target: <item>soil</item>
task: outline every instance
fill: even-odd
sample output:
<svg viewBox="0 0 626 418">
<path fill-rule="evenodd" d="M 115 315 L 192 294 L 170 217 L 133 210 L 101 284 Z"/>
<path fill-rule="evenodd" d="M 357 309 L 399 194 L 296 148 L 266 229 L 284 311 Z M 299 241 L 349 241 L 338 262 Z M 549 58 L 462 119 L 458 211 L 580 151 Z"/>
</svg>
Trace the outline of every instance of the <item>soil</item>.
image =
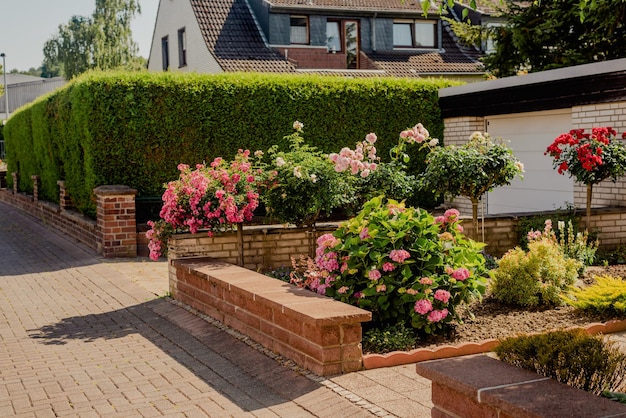
<svg viewBox="0 0 626 418">
<path fill-rule="evenodd" d="M 499 339 L 524 333 L 533 333 L 577 326 L 584 326 L 596 322 L 603 322 L 613 319 L 625 319 L 603 316 L 579 311 L 572 307 L 565 306 L 548 309 L 531 309 L 506 306 L 487 296 L 480 303 L 476 303 L 468 308 L 474 314 L 474 318 L 465 317 L 463 324 L 454 325 L 447 335 L 429 338 L 419 343 L 415 348 L 432 348 L 446 344 L 456 345 L 467 342 L 477 342 L 493 338 Z M 588 267 L 583 278 L 579 281 L 578 286 L 586 286 L 593 283 L 595 276 L 609 275 L 626 280 L 626 264 L 604 267 Z"/>
</svg>

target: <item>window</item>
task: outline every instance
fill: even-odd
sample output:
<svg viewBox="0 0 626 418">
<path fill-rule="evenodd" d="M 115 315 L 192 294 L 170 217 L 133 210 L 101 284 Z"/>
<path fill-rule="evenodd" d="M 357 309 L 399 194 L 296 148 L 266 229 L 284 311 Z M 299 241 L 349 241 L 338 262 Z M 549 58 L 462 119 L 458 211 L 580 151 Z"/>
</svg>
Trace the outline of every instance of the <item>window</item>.
<svg viewBox="0 0 626 418">
<path fill-rule="evenodd" d="M 186 54 L 186 35 L 185 28 L 182 28 L 178 30 L 178 43 L 179 67 L 183 67 L 187 65 Z"/>
<path fill-rule="evenodd" d="M 309 44 L 308 35 L 308 18 L 305 16 L 290 16 L 290 40 L 291 44 Z"/>
<path fill-rule="evenodd" d="M 342 51 L 342 46 L 340 30 L 340 21 L 327 21 L 326 28 L 326 43 L 328 52 L 333 52 L 331 53 Z"/>
<path fill-rule="evenodd" d="M 168 36 L 164 36 L 161 41 L 162 47 L 162 65 L 163 71 L 168 71 L 169 69 L 169 53 L 168 40 Z"/>
<path fill-rule="evenodd" d="M 437 21 L 433 20 L 394 20 L 393 35 L 394 47 L 437 48 L 437 32 L 438 26 Z"/>
</svg>

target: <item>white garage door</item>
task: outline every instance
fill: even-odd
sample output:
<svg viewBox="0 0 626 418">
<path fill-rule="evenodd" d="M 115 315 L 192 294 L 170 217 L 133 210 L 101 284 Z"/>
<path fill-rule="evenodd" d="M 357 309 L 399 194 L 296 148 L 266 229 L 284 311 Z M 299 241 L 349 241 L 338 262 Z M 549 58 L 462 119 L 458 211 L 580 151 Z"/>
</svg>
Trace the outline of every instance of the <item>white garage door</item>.
<svg viewBox="0 0 626 418">
<path fill-rule="evenodd" d="M 552 167 L 552 158 L 543 153 L 559 134 L 570 131 L 572 125 L 571 114 L 571 109 L 558 110 L 487 117 L 487 132 L 494 138 L 502 138 L 506 140 L 516 156 L 525 166 L 524 180 L 515 179 L 510 186 L 497 188 L 487 195 L 487 214 L 493 214 L 552 210 L 564 207 L 567 202 L 573 203 L 573 181 L 568 175 L 560 175 Z"/>
</svg>

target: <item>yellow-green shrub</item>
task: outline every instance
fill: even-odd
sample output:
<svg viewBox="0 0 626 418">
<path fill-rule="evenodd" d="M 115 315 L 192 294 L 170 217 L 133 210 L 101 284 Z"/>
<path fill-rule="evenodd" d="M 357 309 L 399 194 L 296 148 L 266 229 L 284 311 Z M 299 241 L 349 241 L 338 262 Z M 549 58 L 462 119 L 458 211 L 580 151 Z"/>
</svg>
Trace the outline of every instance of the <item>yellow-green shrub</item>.
<svg viewBox="0 0 626 418">
<path fill-rule="evenodd" d="M 602 337 L 589 335 L 582 329 L 554 331 L 536 335 L 514 337 L 503 340 L 495 350 L 501 360 L 517 367 L 523 368 L 554 379 L 562 383 L 600 395 L 604 391 L 616 391 L 623 390 L 626 379 L 626 354 L 622 353 L 613 343 L 604 341 Z"/>
<path fill-rule="evenodd" d="M 565 257 L 559 249 L 558 245 L 546 238 L 529 244 L 528 253 L 517 246 L 505 254 L 498 263 L 498 268 L 493 271 L 492 293 L 495 298 L 504 303 L 527 307 L 532 307 L 544 305 L 559 305 L 563 303 L 560 296 L 563 291 L 576 280 L 581 263 L 576 260 Z"/>
<path fill-rule="evenodd" d="M 571 288 L 563 298 L 566 303 L 580 309 L 593 311 L 606 314 L 621 314 L 626 313 L 626 282 L 620 278 L 609 276 L 596 276 L 594 284 L 585 288 Z"/>
</svg>

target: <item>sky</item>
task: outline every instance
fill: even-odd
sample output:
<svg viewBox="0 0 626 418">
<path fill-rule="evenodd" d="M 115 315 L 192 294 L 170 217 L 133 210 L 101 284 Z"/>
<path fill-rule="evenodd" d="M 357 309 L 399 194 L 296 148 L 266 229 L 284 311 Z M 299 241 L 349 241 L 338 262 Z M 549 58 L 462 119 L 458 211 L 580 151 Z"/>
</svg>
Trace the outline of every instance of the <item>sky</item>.
<svg viewBox="0 0 626 418">
<path fill-rule="evenodd" d="M 14 69 L 24 71 L 41 66 L 43 59 L 43 47 L 46 41 L 58 32 L 59 25 L 65 24 L 75 15 L 90 17 L 95 9 L 95 0 L 0 0 L 0 51 L 6 54 L 5 61 L 8 72 Z M 139 55 L 148 59 L 159 0 L 138 0 L 142 10 L 141 15 L 136 15 L 131 24 L 133 38 L 139 48 Z"/>
</svg>

